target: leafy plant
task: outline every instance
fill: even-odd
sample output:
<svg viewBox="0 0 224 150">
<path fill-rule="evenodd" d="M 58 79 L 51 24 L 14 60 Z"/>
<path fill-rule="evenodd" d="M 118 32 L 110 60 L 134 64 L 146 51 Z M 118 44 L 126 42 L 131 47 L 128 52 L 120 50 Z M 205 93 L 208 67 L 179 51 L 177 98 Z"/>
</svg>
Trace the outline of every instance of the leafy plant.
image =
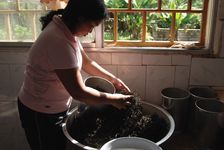
<svg viewBox="0 0 224 150">
<path fill-rule="evenodd" d="M 15 33 L 15 39 L 23 40 L 26 39 L 31 39 L 32 35 L 32 34 L 31 30 L 26 27 L 18 25 L 16 25 L 14 29 Z"/>
<path fill-rule="evenodd" d="M 132 7 L 135 8 L 157 8 L 158 5 L 158 1 L 156 0 L 132 0 Z"/>
<path fill-rule="evenodd" d="M 128 0 L 105 0 L 105 4 L 106 4 L 108 8 L 127 8 L 128 6 Z"/>
<path fill-rule="evenodd" d="M 0 28 L 0 40 L 5 40 L 7 38 L 7 34 L 6 31 Z"/>
<path fill-rule="evenodd" d="M 118 30 L 120 35 L 122 35 L 123 36 L 119 38 L 121 39 L 127 39 L 138 40 L 140 38 L 141 34 L 142 17 L 141 16 L 139 13 L 120 13 L 119 16 L 119 30 Z"/>
<path fill-rule="evenodd" d="M 178 28 L 187 28 L 196 29 L 200 29 L 200 16 L 195 14 L 178 13 L 177 13 L 176 16 L 177 29 Z"/>
<path fill-rule="evenodd" d="M 163 8 L 170 9 L 186 9 L 187 8 L 188 0 L 163 0 L 162 4 Z"/>
</svg>

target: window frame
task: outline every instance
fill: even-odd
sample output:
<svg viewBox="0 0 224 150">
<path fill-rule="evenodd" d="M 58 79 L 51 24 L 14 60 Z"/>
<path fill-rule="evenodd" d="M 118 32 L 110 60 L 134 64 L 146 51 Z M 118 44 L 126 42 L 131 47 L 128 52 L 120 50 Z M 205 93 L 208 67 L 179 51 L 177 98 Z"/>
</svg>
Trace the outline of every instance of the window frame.
<svg viewBox="0 0 224 150">
<path fill-rule="evenodd" d="M 216 16 L 218 5 L 218 1 L 209 0 L 208 8 L 207 23 L 206 29 L 205 44 L 205 48 L 200 49 L 196 50 L 191 50 L 183 48 L 177 48 L 157 47 L 124 47 L 126 46 L 120 47 L 105 47 L 104 43 L 103 30 L 104 27 L 103 24 L 98 25 L 100 26 L 95 27 L 96 35 L 96 42 L 94 43 L 83 43 L 83 47 L 91 51 L 93 50 L 96 51 L 96 50 L 110 52 L 115 52 L 113 51 L 120 52 L 125 52 L 129 51 L 134 52 L 154 52 L 154 51 L 158 52 L 163 51 L 163 52 L 180 53 L 188 53 L 198 55 L 212 55 L 214 46 L 213 43 L 214 43 L 214 39 L 216 20 Z M 0 51 L 11 50 L 27 50 L 32 46 L 33 42 L 0 42 Z"/>
<path fill-rule="evenodd" d="M 158 0 L 158 7 L 157 9 L 153 9 L 143 8 L 142 9 L 132 8 L 132 0 L 128 0 L 128 4 L 127 8 L 108 8 L 109 12 L 113 14 L 114 18 L 114 25 L 113 23 L 114 29 L 113 28 L 114 35 L 114 39 L 111 40 L 113 41 L 105 41 L 104 43 L 110 47 L 110 43 L 116 47 L 117 46 L 131 46 L 131 47 L 135 45 L 142 47 L 169 47 L 176 43 L 180 43 L 183 41 L 174 41 L 175 37 L 176 25 L 176 14 L 179 13 L 190 13 L 201 14 L 202 21 L 201 22 L 201 27 L 200 32 L 201 30 L 199 42 L 193 42 L 198 46 L 204 46 L 205 44 L 206 30 L 208 9 L 209 4 L 209 0 L 204 0 L 204 4 L 202 9 L 196 10 L 192 9 L 192 0 L 187 0 L 187 9 L 162 9 L 162 0 Z M 151 14 L 149 13 L 168 13 L 172 14 L 172 19 L 170 29 L 170 34 L 171 40 L 169 41 L 147 41 L 146 38 L 146 30 L 147 14 Z M 142 29 L 141 39 L 136 42 L 129 40 L 127 40 L 123 41 L 118 39 L 118 18 L 118 14 L 121 13 L 137 13 L 141 13 L 142 20 L 141 31 Z"/>
</svg>

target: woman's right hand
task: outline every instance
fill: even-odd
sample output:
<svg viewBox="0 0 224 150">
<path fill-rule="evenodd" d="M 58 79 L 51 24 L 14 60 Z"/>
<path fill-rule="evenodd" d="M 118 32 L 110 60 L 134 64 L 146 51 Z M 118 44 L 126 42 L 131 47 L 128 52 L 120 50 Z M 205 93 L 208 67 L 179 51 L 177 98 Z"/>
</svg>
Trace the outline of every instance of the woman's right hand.
<svg viewBox="0 0 224 150">
<path fill-rule="evenodd" d="M 115 107 L 119 109 L 124 109 L 131 105 L 133 100 L 133 97 L 135 96 L 131 95 L 116 94 L 113 94 L 114 98 L 115 99 L 110 100 L 109 103 Z"/>
</svg>

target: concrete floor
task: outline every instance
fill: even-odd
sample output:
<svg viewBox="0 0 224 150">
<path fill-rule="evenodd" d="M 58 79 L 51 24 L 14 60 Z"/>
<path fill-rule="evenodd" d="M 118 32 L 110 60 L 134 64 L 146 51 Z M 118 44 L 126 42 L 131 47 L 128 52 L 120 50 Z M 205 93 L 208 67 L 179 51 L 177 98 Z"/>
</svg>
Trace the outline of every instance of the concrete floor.
<svg viewBox="0 0 224 150">
<path fill-rule="evenodd" d="M 196 141 L 194 139 L 191 135 L 187 134 L 184 134 L 181 133 L 177 134 L 173 134 L 166 142 L 161 145 L 162 149 L 165 150 L 201 150 L 195 145 L 197 145 Z"/>
<path fill-rule="evenodd" d="M 0 144 L 1 150 L 29 150 L 29 147 L 26 141 L 26 139 L 22 128 L 21 127 L 18 112 L 17 105 L 16 101 L 12 100 L 13 101 L 1 101 L 0 104 Z"/>
</svg>

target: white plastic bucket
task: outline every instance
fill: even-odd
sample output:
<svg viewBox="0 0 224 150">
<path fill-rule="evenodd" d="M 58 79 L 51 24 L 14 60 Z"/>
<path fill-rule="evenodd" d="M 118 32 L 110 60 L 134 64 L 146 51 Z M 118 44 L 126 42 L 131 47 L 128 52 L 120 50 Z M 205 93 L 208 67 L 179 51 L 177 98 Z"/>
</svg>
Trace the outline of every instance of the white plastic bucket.
<svg viewBox="0 0 224 150">
<path fill-rule="evenodd" d="M 120 137 L 122 138 L 117 138 L 110 141 L 106 143 L 102 146 L 100 150 L 162 150 L 158 145 L 151 141 L 143 138 L 135 137 Z"/>
</svg>

